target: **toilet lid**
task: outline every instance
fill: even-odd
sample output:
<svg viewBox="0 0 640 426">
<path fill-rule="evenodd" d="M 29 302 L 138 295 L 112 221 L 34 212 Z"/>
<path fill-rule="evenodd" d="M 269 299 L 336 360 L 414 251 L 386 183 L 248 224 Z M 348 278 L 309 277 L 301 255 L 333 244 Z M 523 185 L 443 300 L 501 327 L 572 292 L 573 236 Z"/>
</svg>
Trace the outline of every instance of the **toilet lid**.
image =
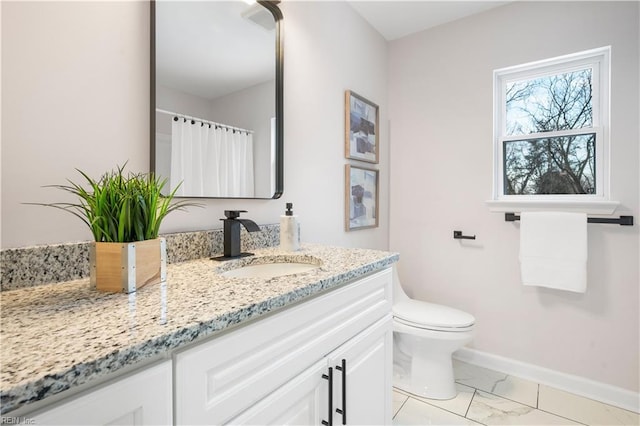
<svg viewBox="0 0 640 426">
<path fill-rule="evenodd" d="M 476 319 L 471 315 L 465 312 L 449 307 L 411 299 L 399 302 L 393 305 L 393 313 L 395 317 L 401 320 L 405 323 L 409 323 L 417 327 L 424 328 L 432 328 L 437 330 L 466 328 L 472 326 Z"/>
</svg>

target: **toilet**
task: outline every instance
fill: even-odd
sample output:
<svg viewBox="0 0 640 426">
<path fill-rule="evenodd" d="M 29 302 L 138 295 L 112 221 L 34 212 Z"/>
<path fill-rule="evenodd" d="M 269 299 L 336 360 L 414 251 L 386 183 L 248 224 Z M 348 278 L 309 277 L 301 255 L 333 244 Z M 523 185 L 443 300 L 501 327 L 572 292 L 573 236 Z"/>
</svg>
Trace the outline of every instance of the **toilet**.
<svg viewBox="0 0 640 426">
<path fill-rule="evenodd" d="M 454 398 L 457 394 L 453 374 L 452 353 L 471 341 L 475 318 L 468 313 L 445 306 L 416 300 L 409 298 L 401 286 L 395 266 L 393 273 L 393 385 L 406 392 L 427 398 L 444 400 Z"/>
</svg>

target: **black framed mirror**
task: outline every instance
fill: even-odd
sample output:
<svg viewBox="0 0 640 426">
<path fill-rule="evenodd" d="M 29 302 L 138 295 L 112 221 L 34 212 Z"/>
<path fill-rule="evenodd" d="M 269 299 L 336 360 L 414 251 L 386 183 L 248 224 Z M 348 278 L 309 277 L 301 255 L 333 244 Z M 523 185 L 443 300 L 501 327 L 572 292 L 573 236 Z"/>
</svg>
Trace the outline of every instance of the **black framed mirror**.
<svg viewBox="0 0 640 426">
<path fill-rule="evenodd" d="M 155 0 L 151 2 L 150 133 L 151 170 L 159 177 L 167 178 L 167 193 L 178 186 L 176 196 L 199 198 L 279 198 L 283 191 L 284 176 L 283 131 L 283 65 L 282 14 L 277 1 L 200 1 Z"/>
</svg>

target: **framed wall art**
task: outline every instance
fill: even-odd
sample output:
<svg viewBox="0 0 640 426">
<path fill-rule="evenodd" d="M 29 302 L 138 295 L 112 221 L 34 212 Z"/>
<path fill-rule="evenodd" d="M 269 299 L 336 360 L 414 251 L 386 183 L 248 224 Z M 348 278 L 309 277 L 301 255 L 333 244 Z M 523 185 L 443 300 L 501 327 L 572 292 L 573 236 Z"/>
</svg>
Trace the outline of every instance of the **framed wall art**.
<svg viewBox="0 0 640 426">
<path fill-rule="evenodd" d="M 376 227 L 378 227 L 379 171 L 346 164 L 345 175 L 345 226 L 347 231 Z"/>
<path fill-rule="evenodd" d="M 378 164 L 379 160 L 379 106 L 348 89 L 345 94 L 345 158 Z"/>
</svg>

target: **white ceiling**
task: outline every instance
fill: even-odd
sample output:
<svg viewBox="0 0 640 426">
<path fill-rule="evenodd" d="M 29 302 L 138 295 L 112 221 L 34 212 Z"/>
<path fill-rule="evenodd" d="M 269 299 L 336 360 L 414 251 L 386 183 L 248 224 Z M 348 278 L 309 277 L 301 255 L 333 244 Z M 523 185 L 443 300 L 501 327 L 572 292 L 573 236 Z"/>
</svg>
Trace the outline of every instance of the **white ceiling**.
<svg viewBox="0 0 640 426">
<path fill-rule="evenodd" d="M 211 99 L 273 79 L 275 75 L 275 24 L 270 12 L 258 4 L 249 5 L 242 1 L 164 1 L 156 1 L 156 81 L 158 85 L 194 95 L 206 99 Z M 264 26 L 265 15 L 271 26 Z"/>
<path fill-rule="evenodd" d="M 257 4 L 249 6 L 244 1 L 189 1 L 157 0 L 156 5 L 156 80 L 158 85 L 210 99 L 272 79 L 274 72 L 274 31 L 255 24 L 258 17 L 265 14 L 271 20 L 270 13 Z M 499 6 L 509 1 L 412 0 L 342 0 L 347 2 L 387 40 L 392 40 Z"/>
<path fill-rule="evenodd" d="M 347 2 L 388 41 L 395 39 L 487 10 L 510 2 L 508 1 L 465 1 L 451 0 L 445 1 L 423 0 L 404 1 L 396 0 L 379 1 L 363 0 L 352 0 Z"/>
</svg>

